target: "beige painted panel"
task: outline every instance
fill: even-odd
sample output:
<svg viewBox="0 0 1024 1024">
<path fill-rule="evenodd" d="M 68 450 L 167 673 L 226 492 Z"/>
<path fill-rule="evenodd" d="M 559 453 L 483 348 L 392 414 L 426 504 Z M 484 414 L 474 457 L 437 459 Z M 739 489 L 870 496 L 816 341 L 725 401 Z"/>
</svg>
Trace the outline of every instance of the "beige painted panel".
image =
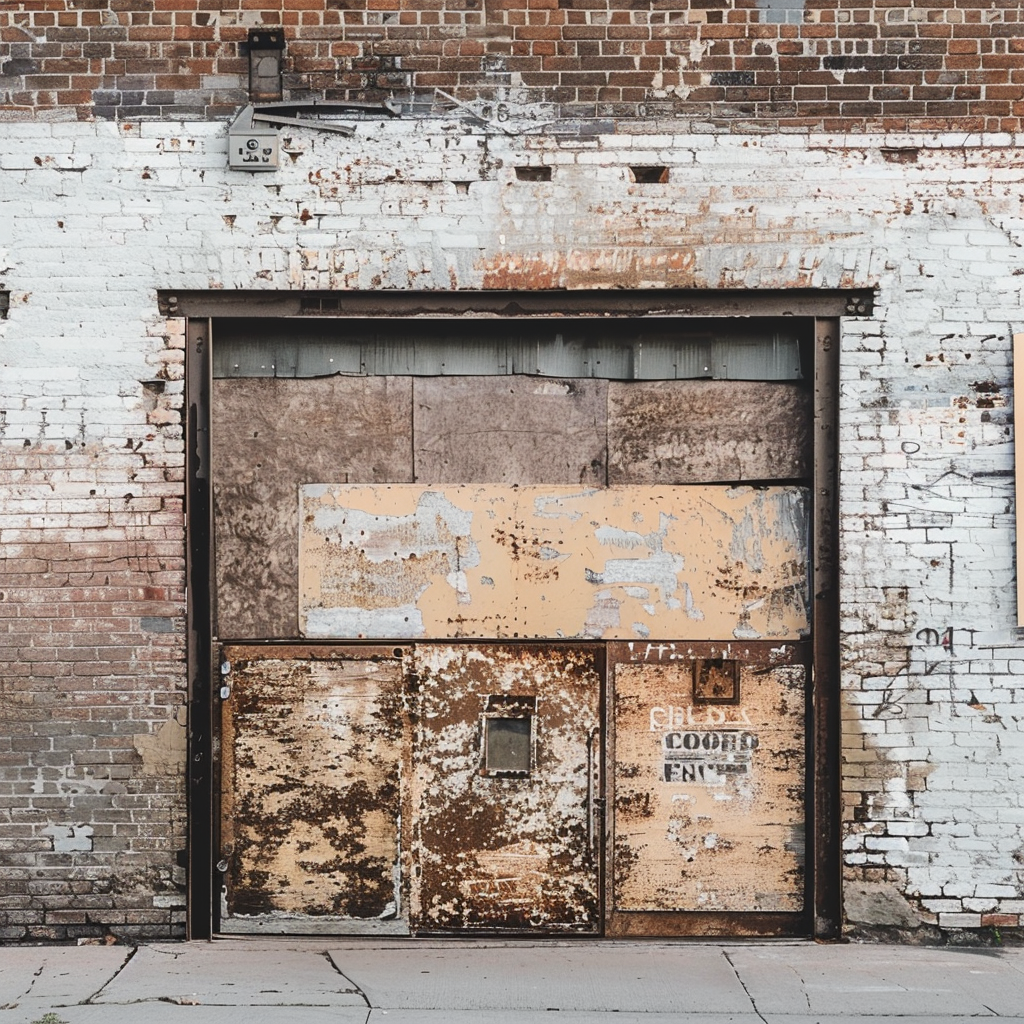
<svg viewBox="0 0 1024 1024">
<path fill-rule="evenodd" d="M 811 475 L 811 395 L 807 388 L 799 384 L 738 381 L 681 380 L 642 382 L 612 382 L 609 387 L 608 478 L 610 484 L 708 483 L 750 480 L 797 479 Z"/>
<path fill-rule="evenodd" d="M 246 930 L 245 921 L 258 920 L 264 932 L 295 917 L 340 920 L 373 921 L 397 915 L 399 783 L 402 730 L 402 669 L 400 659 L 354 660 L 250 656 L 229 647 L 224 652 L 232 665 L 230 697 L 222 703 L 222 853 L 228 863 L 225 931 Z"/>
<path fill-rule="evenodd" d="M 301 488 L 300 570 L 300 629 L 306 637 L 659 638 L 794 639 L 807 634 L 807 493 L 804 488 L 636 487 L 601 489 L 483 485 L 438 487 L 329 485 Z"/>
<path fill-rule="evenodd" d="M 424 483 L 605 484 L 606 454 L 607 381 L 587 379 L 548 379 L 524 376 L 419 378 L 414 381 L 415 480 Z"/>
<path fill-rule="evenodd" d="M 797 912 L 804 907 L 805 812 L 804 803 L 805 754 L 804 725 L 806 670 L 803 665 L 740 664 L 739 703 L 696 703 L 692 660 L 686 657 L 664 664 L 617 664 L 614 671 L 614 716 L 615 742 L 613 824 L 613 898 L 615 911 L 727 911 Z"/>
<path fill-rule="evenodd" d="M 289 638 L 297 635 L 297 491 L 300 483 L 344 480 L 352 482 L 408 482 L 412 480 L 411 421 L 411 383 L 407 378 L 333 378 L 312 380 L 258 379 L 214 380 L 211 408 L 216 551 L 217 635 L 223 638 Z"/>
</svg>

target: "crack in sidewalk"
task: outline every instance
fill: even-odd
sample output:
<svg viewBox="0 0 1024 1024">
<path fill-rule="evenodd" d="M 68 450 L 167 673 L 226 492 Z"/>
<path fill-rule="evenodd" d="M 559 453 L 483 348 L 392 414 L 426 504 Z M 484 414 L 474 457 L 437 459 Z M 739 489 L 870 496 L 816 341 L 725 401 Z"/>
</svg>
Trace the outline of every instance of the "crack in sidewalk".
<svg viewBox="0 0 1024 1024">
<path fill-rule="evenodd" d="M 122 963 L 112 975 L 93 993 L 84 1000 L 75 1005 L 92 1005 L 94 1000 L 103 992 L 106 987 L 116 979 L 134 957 L 138 951 L 138 946 L 133 946 Z"/>
<path fill-rule="evenodd" d="M 757 1007 L 756 1002 L 752 996 L 735 963 L 734 963 L 727 950 L 723 949 L 721 952 L 726 961 L 732 969 L 734 974 L 750 1003 L 751 1007 L 756 1015 L 764 1024 L 768 1024 L 767 1020 Z"/>
<path fill-rule="evenodd" d="M 47 961 L 44 959 L 38 970 L 34 972 L 27 989 L 17 997 L 14 1001 L 0 1004 L 0 1010 L 5 1010 L 14 1009 L 18 1007 L 21 1001 L 29 996 L 37 980 L 42 974 L 46 967 Z"/>
<path fill-rule="evenodd" d="M 363 1024 L 369 1024 L 370 1018 L 373 1012 L 373 1008 L 366 994 L 361 988 L 356 981 L 344 973 L 331 955 L 329 950 L 324 950 L 321 955 L 323 955 L 331 967 L 339 976 L 343 978 L 350 987 L 350 991 L 358 995 L 364 1002 L 367 1009 L 367 1014 Z"/>
</svg>

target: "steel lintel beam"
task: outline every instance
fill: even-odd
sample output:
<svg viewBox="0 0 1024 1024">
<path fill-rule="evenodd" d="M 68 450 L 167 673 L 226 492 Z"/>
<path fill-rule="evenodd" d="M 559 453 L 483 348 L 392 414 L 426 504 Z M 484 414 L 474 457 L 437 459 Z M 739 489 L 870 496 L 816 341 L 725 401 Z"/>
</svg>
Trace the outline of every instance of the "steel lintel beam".
<svg viewBox="0 0 1024 1024">
<path fill-rule="evenodd" d="M 441 317 L 542 317 L 554 314 L 581 317 L 709 317 L 800 316 L 816 317 L 871 316 L 875 297 L 870 289 L 699 290 L 644 289 L 619 292 L 607 290 L 489 291 L 428 292 L 422 291 L 358 291 L 160 290 L 159 304 L 162 315 L 211 318 L 220 317 L 386 317 L 432 316 Z"/>
</svg>

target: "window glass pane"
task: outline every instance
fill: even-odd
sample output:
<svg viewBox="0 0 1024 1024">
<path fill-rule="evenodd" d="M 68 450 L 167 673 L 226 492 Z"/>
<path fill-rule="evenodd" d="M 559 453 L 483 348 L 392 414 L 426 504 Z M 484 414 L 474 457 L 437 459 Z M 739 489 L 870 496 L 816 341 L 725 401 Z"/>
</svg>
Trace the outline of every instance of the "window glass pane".
<svg viewBox="0 0 1024 1024">
<path fill-rule="evenodd" d="M 532 718 L 502 718 L 490 717 L 484 719 L 485 767 L 487 772 L 506 772 L 529 773 L 531 766 L 531 732 Z"/>
</svg>

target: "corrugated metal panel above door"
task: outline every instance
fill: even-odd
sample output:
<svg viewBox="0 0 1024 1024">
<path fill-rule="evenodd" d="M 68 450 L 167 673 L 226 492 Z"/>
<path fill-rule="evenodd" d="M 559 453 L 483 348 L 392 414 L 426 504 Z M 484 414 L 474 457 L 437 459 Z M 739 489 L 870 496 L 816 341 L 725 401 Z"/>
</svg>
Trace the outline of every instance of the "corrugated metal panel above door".
<svg viewBox="0 0 1024 1024">
<path fill-rule="evenodd" d="M 216 322 L 214 353 L 214 377 L 311 377 L 337 374 L 434 376 L 523 374 L 556 377 L 660 380 L 665 379 L 788 380 L 801 379 L 800 336 L 796 326 L 776 321 L 700 321 L 664 318 L 607 322 L 546 318 L 528 320 L 401 320 L 353 321 L 330 319 L 267 321 L 235 319 Z"/>
</svg>

